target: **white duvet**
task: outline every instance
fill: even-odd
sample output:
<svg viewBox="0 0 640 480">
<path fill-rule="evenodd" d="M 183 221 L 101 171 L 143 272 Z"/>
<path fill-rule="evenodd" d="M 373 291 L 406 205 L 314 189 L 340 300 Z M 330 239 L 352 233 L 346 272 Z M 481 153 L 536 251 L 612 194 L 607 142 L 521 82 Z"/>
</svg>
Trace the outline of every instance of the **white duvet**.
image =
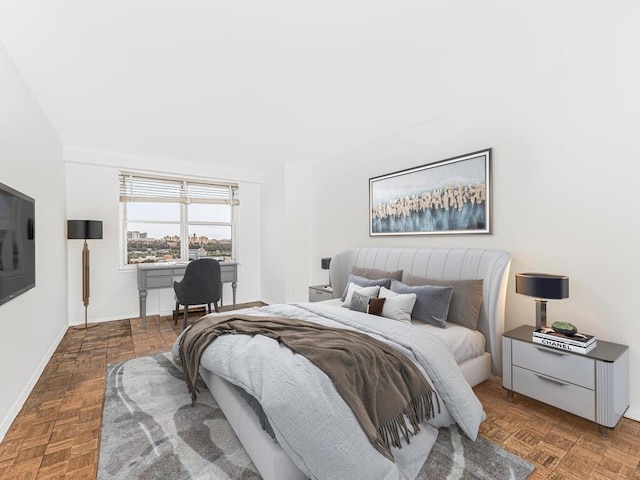
<svg viewBox="0 0 640 480">
<path fill-rule="evenodd" d="M 389 480 L 413 480 L 421 469 L 437 437 L 437 428 L 456 422 L 470 438 L 476 439 L 480 422 L 485 418 L 481 404 L 462 375 L 447 344 L 427 331 L 417 332 L 396 321 L 317 303 L 295 305 L 281 304 L 244 310 L 242 314 L 273 315 L 301 319 L 333 327 L 356 329 L 372 335 L 402 351 L 420 367 L 437 392 L 440 410 L 411 440 L 400 449 L 393 448 L 395 463 L 384 457 L 371 445 L 349 407 L 342 399 L 327 376 L 304 357 L 294 353 L 274 340 L 263 336 L 227 335 L 220 337 L 207 348 L 201 359 L 201 366 L 245 390 L 259 401 L 275 433 L 278 442 L 294 463 L 312 479 Z"/>
</svg>

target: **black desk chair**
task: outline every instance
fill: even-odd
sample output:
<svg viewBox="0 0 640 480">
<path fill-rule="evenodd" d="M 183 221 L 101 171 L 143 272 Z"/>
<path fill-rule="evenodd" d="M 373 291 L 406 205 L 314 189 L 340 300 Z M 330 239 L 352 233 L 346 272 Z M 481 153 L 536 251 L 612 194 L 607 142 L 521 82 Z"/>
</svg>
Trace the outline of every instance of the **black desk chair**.
<svg viewBox="0 0 640 480">
<path fill-rule="evenodd" d="M 217 260 L 209 258 L 205 258 L 192 261 L 187 266 L 183 279 L 179 282 L 175 281 L 173 285 L 175 293 L 176 305 L 176 309 L 174 313 L 174 324 L 177 324 L 178 311 L 180 305 L 184 305 L 183 330 L 187 327 L 188 307 L 191 305 L 198 305 L 207 304 L 207 313 L 211 313 L 211 305 L 213 302 L 216 312 L 219 312 L 218 303 L 221 297 L 221 274 L 219 262 Z"/>
</svg>

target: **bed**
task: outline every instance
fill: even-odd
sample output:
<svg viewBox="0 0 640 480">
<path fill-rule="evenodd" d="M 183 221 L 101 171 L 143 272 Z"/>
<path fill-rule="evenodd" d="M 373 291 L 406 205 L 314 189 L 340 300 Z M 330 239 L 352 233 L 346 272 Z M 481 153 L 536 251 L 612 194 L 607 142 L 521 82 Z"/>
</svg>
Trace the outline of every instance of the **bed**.
<svg viewBox="0 0 640 480">
<path fill-rule="evenodd" d="M 308 367 L 292 354 L 282 353 L 285 347 L 274 350 L 257 364 L 253 355 L 261 341 L 245 335 L 227 335 L 220 337 L 202 357 L 200 373 L 264 480 L 300 480 L 310 478 L 377 478 L 388 480 L 415 478 L 437 436 L 437 428 L 456 422 L 472 439 L 485 415 L 471 388 L 494 374 L 501 374 L 500 344 L 504 326 L 504 309 L 510 254 L 501 251 L 474 249 L 363 247 L 350 249 L 336 254 L 331 261 L 330 274 L 335 299 L 314 304 L 275 305 L 244 311 L 250 314 L 270 314 L 331 324 L 338 322 L 344 328 L 362 329 L 389 342 L 397 342 L 425 370 L 425 375 L 437 389 L 438 398 L 445 406 L 411 442 L 395 452 L 396 462 L 392 464 L 362 447 L 357 433 L 335 433 L 337 426 L 326 424 L 328 416 L 336 415 L 342 424 L 350 425 L 346 413 L 323 397 L 329 389 L 322 378 L 312 376 Z M 347 288 L 354 267 L 382 271 L 402 271 L 402 278 L 425 279 L 447 283 L 482 280 L 482 287 L 476 331 L 450 323 L 443 329 L 417 321 L 407 325 L 343 308 L 342 296 Z M 284 372 L 292 377 L 276 393 L 266 380 L 253 378 L 257 369 L 278 370 L 270 358 L 283 354 L 289 363 Z M 277 442 L 263 430 L 264 424 L 237 386 L 269 404 L 264 413 L 269 421 L 275 422 Z M 312 426 L 313 435 L 302 430 L 293 414 L 304 407 L 309 410 L 304 413 L 304 423 Z M 305 396 L 301 400 L 289 384 L 299 380 L 314 384 L 302 392 Z M 247 364 L 246 372 L 231 378 L 229 372 L 233 365 Z M 304 380 L 296 369 L 310 375 Z M 311 388 L 317 388 L 318 392 L 310 395 Z M 314 434 L 323 440 L 310 439 Z M 246 337 L 242 339 L 229 339 L 225 337 Z M 423 355 L 432 357 L 424 361 Z"/>
</svg>

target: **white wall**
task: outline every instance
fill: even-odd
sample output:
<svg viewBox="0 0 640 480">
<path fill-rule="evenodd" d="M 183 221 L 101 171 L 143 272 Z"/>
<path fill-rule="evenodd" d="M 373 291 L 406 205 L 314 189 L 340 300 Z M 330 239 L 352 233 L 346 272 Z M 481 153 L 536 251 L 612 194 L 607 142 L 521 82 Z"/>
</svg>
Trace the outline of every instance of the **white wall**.
<svg viewBox="0 0 640 480">
<path fill-rule="evenodd" d="M 36 287 L 0 306 L 0 383 L 2 387 L 0 397 L 0 441 L 5 434 L 66 330 L 66 254 L 64 234 L 65 204 L 65 182 L 61 142 L 5 50 L 4 45 L 0 42 L 0 182 L 28 195 L 35 199 L 36 265 Z"/>
<path fill-rule="evenodd" d="M 285 170 L 284 165 L 271 167 L 265 174 L 265 180 L 261 194 L 262 227 L 261 231 L 262 241 L 260 246 L 262 265 L 261 277 L 262 289 L 262 300 L 268 303 L 283 303 L 286 296 L 285 291 L 286 276 L 284 267 L 287 262 L 287 254 L 285 242 L 286 235 L 285 222 Z"/>
<path fill-rule="evenodd" d="M 597 31 L 586 31 L 572 23 L 572 43 L 584 46 L 568 54 L 562 48 L 548 61 L 554 64 L 552 74 L 539 75 L 534 68 L 530 77 L 490 98 L 479 98 L 456 111 L 350 153 L 316 170 L 313 179 L 311 257 L 316 259 L 355 245 L 439 246 L 494 248 L 511 252 L 513 259 L 507 301 L 506 329 L 534 322 L 534 299 L 514 294 L 514 273 L 534 271 L 567 274 L 570 278 L 570 298 L 560 301 L 549 301 L 549 320 L 567 320 L 602 339 L 630 345 L 631 418 L 640 419 L 640 338 L 637 333 L 640 305 L 637 276 L 640 266 L 638 251 L 637 195 L 639 171 L 637 148 L 640 128 L 640 90 L 636 87 L 640 72 L 637 37 L 633 50 L 627 40 L 629 25 L 601 22 Z M 474 151 L 493 146 L 493 233 L 489 235 L 368 237 L 368 178 Z M 319 267 L 313 270 L 310 283 L 324 282 L 324 274 Z M 548 65 L 535 65 L 544 71 Z"/>
<path fill-rule="evenodd" d="M 254 172 L 236 171 L 211 165 L 192 164 L 175 160 L 143 157 L 73 148 L 65 148 L 68 218 L 103 220 L 103 240 L 89 240 L 91 256 L 91 293 L 88 317 L 90 322 L 139 317 L 139 301 L 135 269 L 124 270 L 119 267 L 119 226 L 118 173 L 120 169 L 158 172 L 168 174 L 193 176 L 223 180 L 238 180 L 240 191 L 240 205 L 238 209 L 238 239 L 236 254 L 239 264 L 237 294 L 237 303 L 260 300 L 260 192 L 261 174 Z M 69 280 L 68 297 L 68 315 L 70 324 L 78 324 L 84 321 L 81 287 L 81 241 L 69 241 L 67 246 L 68 258 L 67 275 Z M 147 300 L 147 315 L 170 313 L 174 309 L 173 289 L 149 290 Z M 230 304 L 232 300 L 231 284 L 224 284 L 224 305 Z"/>
<path fill-rule="evenodd" d="M 314 221 L 310 214 L 310 189 L 311 167 L 305 164 L 285 163 L 268 171 L 265 175 L 265 181 L 262 193 L 262 266 L 262 300 L 268 303 L 291 303 L 308 301 L 308 282 L 310 274 L 310 255 L 309 248 L 310 224 Z"/>
<path fill-rule="evenodd" d="M 309 188 L 312 170 L 310 166 L 305 164 L 289 164 L 285 165 L 285 230 L 287 234 L 285 238 L 286 263 L 285 268 L 285 296 L 284 301 L 288 303 L 308 301 L 308 285 L 310 263 L 311 259 L 309 248 L 310 226 L 314 219 L 309 215 L 310 207 L 310 201 Z"/>
</svg>

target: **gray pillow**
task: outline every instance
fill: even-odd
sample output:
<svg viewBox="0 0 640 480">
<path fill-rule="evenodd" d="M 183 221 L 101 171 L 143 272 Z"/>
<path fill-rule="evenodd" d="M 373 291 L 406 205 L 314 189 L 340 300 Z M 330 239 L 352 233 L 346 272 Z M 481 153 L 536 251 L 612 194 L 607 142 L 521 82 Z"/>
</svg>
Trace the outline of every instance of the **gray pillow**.
<svg viewBox="0 0 640 480">
<path fill-rule="evenodd" d="M 384 286 L 385 288 L 389 288 L 391 282 L 391 278 L 373 279 L 367 279 L 367 278 L 354 275 L 350 275 L 348 280 L 344 291 L 342 296 L 342 300 L 344 303 L 348 290 L 349 284 L 353 283 L 362 287 L 377 286 Z"/>
<path fill-rule="evenodd" d="M 351 301 L 349 309 L 352 310 L 367 313 L 370 299 L 377 297 L 375 297 L 364 295 L 354 291 Z"/>
<path fill-rule="evenodd" d="M 351 274 L 370 279 L 374 280 L 377 279 L 387 278 L 394 279 L 399 281 L 402 280 L 402 276 L 403 270 L 391 271 L 385 271 L 377 269 L 354 266 L 353 265 Z"/>
<path fill-rule="evenodd" d="M 350 310 L 366 313 L 377 316 L 382 316 L 382 312 L 386 298 L 379 298 L 372 296 L 363 295 L 357 292 L 354 292 L 350 306 Z"/>
<path fill-rule="evenodd" d="M 444 328 L 446 324 L 447 317 L 453 293 L 453 287 L 449 286 L 435 286 L 431 285 L 415 286 L 411 286 L 393 279 L 391 283 L 391 291 L 401 294 L 411 293 L 415 293 L 417 297 L 411 315 L 414 318 L 439 327 Z"/>
<path fill-rule="evenodd" d="M 483 300 L 483 279 L 471 280 L 439 280 L 426 278 L 407 274 L 404 279 L 404 283 L 413 286 L 425 285 L 444 286 L 453 286 L 453 293 L 448 315 L 448 321 L 464 326 L 476 331 L 481 307 Z"/>
</svg>

